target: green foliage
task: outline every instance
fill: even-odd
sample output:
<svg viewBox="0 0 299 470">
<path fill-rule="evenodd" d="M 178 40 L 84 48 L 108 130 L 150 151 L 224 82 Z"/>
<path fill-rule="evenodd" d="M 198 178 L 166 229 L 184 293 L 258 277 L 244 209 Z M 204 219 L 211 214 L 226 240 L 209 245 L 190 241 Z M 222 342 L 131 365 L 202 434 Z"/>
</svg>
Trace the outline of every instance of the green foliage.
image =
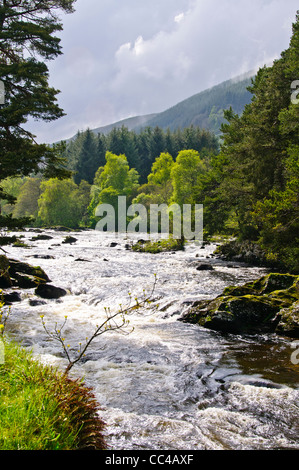
<svg viewBox="0 0 299 470">
<path fill-rule="evenodd" d="M 293 35 L 288 49 L 282 53 L 280 59 L 274 62 L 273 66 L 260 69 L 250 89 L 253 96 L 251 103 L 246 106 L 242 116 L 235 114 L 232 109 L 225 111 L 225 116 L 228 122 L 222 126 L 223 140 L 220 154 L 210 160 L 211 170 L 204 184 L 205 204 L 205 215 L 208 231 L 218 230 L 224 232 L 228 225 L 229 220 L 234 220 L 235 234 L 242 240 L 250 240 L 256 242 L 265 250 L 267 259 L 278 266 L 294 271 L 298 271 L 298 232 L 299 206 L 298 202 L 299 176 L 298 166 L 299 144 L 299 106 L 291 102 L 291 83 L 299 78 L 299 13 L 293 28 Z"/>
<path fill-rule="evenodd" d="M 40 189 L 41 182 L 41 178 L 28 178 L 23 184 L 21 188 L 13 211 L 13 215 L 15 218 L 28 217 L 32 217 L 36 219 L 38 215 L 38 200 L 41 194 L 41 187 Z"/>
<path fill-rule="evenodd" d="M 130 168 L 135 168 L 140 176 L 140 183 L 145 184 L 152 169 L 152 166 L 161 153 L 169 153 L 175 161 L 178 154 L 181 150 L 186 150 L 191 148 L 203 154 L 217 153 L 219 145 L 217 140 L 214 135 L 207 131 L 193 126 L 186 128 L 182 130 L 178 129 L 171 131 L 169 129 L 165 131 L 157 127 L 153 128 L 147 127 L 138 131 L 129 130 L 123 126 L 120 129 L 116 128 L 112 129 L 107 135 L 101 133 L 97 135 L 88 131 L 82 133 L 78 133 L 75 139 L 69 142 L 65 151 L 64 155 L 68 162 L 68 169 L 76 172 L 81 165 L 83 172 L 85 167 L 89 172 L 89 176 L 93 172 L 93 178 L 98 167 L 105 165 L 105 155 L 107 151 L 117 155 L 126 155 L 127 160 Z M 88 147 L 92 150 L 86 154 L 87 158 L 82 158 L 85 143 L 87 138 L 93 143 Z M 91 153 L 93 162 L 100 162 L 97 167 L 90 171 L 91 166 L 89 164 Z"/>
<path fill-rule="evenodd" d="M 171 177 L 173 188 L 172 200 L 180 205 L 185 204 L 194 204 L 200 200 L 200 196 L 202 189 L 202 177 L 207 169 L 205 164 L 196 150 L 182 150 L 179 154 L 174 165 L 173 166 L 171 172 Z"/>
<path fill-rule="evenodd" d="M 78 159 L 75 165 L 75 169 L 74 180 L 76 184 L 80 184 L 82 180 L 86 181 L 90 184 L 94 183 L 93 182 L 95 173 L 99 167 L 104 163 L 103 161 L 101 152 L 99 151 L 97 142 L 92 132 L 88 129 L 83 135 L 82 145 L 79 151 Z"/>
<path fill-rule="evenodd" d="M 60 180 L 56 178 L 41 183 L 41 195 L 38 201 L 39 208 L 38 215 L 41 224 L 51 226 L 60 225 L 64 225 L 71 228 L 78 228 L 83 217 L 84 217 L 89 201 L 89 196 L 90 186 L 85 182 L 81 182 L 80 186 L 76 185 L 72 180 Z"/>
<path fill-rule="evenodd" d="M 155 161 L 152 166 L 152 171 L 148 177 L 148 184 L 163 185 L 167 184 L 170 179 L 171 175 L 171 171 L 174 164 L 173 157 L 168 153 L 161 153 L 159 157 Z"/>
<path fill-rule="evenodd" d="M 104 167 L 101 167 L 97 170 L 94 181 L 94 186 L 92 189 L 92 199 L 89 208 L 91 226 L 94 226 L 97 220 L 94 216 L 96 208 L 100 204 L 110 204 L 115 208 L 117 216 L 118 202 L 118 196 L 127 196 L 127 202 L 129 205 L 137 191 L 139 175 L 134 168 L 130 169 L 127 159 L 125 155 L 116 155 L 110 152 L 106 152 L 106 163 Z"/>
</svg>

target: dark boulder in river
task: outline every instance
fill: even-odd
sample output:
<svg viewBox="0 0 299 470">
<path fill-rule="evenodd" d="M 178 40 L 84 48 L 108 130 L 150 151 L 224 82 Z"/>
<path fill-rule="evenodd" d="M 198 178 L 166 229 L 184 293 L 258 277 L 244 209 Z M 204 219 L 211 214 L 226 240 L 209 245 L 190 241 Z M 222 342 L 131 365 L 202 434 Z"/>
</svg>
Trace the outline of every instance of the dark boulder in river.
<svg viewBox="0 0 299 470">
<path fill-rule="evenodd" d="M 38 266 L 32 266 L 26 263 L 11 259 L 8 258 L 4 255 L 0 255 L 0 287 L 5 289 L 13 287 L 19 287 L 25 289 L 29 289 L 45 283 L 49 282 L 50 280 L 46 273 Z"/>
<path fill-rule="evenodd" d="M 35 290 L 35 294 L 45 299 L 58 299 L 67 295 L 67 293 L 64 289 L 56 287 L 56 286 L 45 284 L 40 284 Z"/>
<path fill-rule="evenodd" d="M 220 296 L 212 300 L 196 301 L 180 320 L 184 322 L 195 323 L 209 329 L 232 334 L 254 334 L 275 333 L 294 338 L 299 338 L 299 276 L 286 274 L 271 273 L 255 281 L 247 283 L 242 286 L 227 287 Z"/>
</svg>

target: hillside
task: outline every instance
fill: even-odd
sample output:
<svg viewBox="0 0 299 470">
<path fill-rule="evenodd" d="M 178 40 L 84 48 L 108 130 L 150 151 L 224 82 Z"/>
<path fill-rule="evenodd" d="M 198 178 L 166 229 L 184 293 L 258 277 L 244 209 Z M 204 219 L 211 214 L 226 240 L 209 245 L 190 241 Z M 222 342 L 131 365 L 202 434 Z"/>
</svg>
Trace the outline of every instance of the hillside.
<svg viewBox="0 0 299 470">
<path fill-rule="evenodd" d="M 219 135 L 220 131 L 220 127 L 223 121 L 223 110 L 227 109 L 231 106 L 236 113 L 241 114 L 246 104 L 250 103 L 252 96 L 247 87 L 251 85 L 251 79 L 254 75 L 253 72 L 224 82 L 211 88 L 194 95 L 170 108 L 160 113 L 133 117 L 119 121 L 115 123 L 94 129 L 93 132 L 97 134 L 102 133 L 106 135 L 114 128 L 126 127 L 130 130 L 138 131 L 147 126 L 154 127 L 158 126 L 165 130 L 169 129 L 174 130 L 180 128 L 182 129 L 191 125 L 207 129 Z"/>
<path fill-rule="evenodd" d="M 92 131 L 97 134 L 100 133 L 106 135 L 113 129 L 116 128 L 120 128 L 123 126 L 127 128 L 129 130 L 133 130 L 137 128 L 138 127 L 142 127 L 147 124 L 148 121 L 153 119 L 158 115 L 156 114 L 150 114 L 148 115 L 131 117 L 105 126 L 94 129 Z"/>
<path fill-rule="evenodd" d="M 214 87 L 197 94 L 181 102 L 167 110 L 158 114 L 147 121 L 147 126 L 153 127 L 158 126 L 165 130 L 168 128 L 172 130 L 179 128 L 184 128 L 192 125 L 207 129 L 213 132 L 217 135 L 220 133 L 220 125 L 224 122 L 223 115 L 223 110 L 232 107 L 237 114 L 242 114 L 245 105 L 250 103 L 252 96 L 247 87 L 251 85 L 251 77 L 247 77 L 241 80 L 237 79 L 226 81 Z"/>
</svg>

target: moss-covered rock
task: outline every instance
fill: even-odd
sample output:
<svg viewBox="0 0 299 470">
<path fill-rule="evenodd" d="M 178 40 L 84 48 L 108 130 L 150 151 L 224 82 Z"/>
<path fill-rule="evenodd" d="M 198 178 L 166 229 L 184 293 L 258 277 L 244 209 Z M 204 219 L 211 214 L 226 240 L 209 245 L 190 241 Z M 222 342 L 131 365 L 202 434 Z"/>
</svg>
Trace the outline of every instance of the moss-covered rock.
<svg viewBox="0 0 299 470">
<path fill-rule="evenodd" d="M 213 300 L 195 302 L 181 320 L 185 322 L 197 323 L 202 326 L 213 330 L 236 334 L 247 334 L 276 333 L 292 337 L 299 338 L 299 315 L 298 311 L 299 291 L 299 276 L 284 274 L 272 273 L 257 280 L 241 286 L 234 286 L 226 288 L 220 296 Z"/>
<path fill-rule="evenodd" d="M 19 287 L 24 289 L 28 289 L 33 288 L 46 283 L 50 281 L 50 280 L 46 273 L 38 266 L 32 266 L 26 263 L 10 259 L 9 259 L 4 255 L 0 255 L 0 288 L 4 288 Z"/>
<path fill-rule="evenodd" d="M 12 286 L 12 282 L 9 273 L 9 261 L 6 256 L 2 255 L 0 255 L 0 288 L 7 288 Z"/>
<path fill-rule="evenodd" d="M 171 237 L 168 239 L 163 239 L 155 241 L 145 240 L 140 240 L 131 247 L 133 251 L 150 253 L 155 254 L 163 252 L 176 251 L 184 250 L 185 241 L 183 237 L 179 239 L 176 239 Z"/>
<path fill-rule="evenodd" d="M 290 337 L 295 338 L 299 338 L 299 300 L 289 307 L 281 310 L 278 315 L 279 317 L 279 321 L 276 330 L 277 333 Z"/>
</svg>

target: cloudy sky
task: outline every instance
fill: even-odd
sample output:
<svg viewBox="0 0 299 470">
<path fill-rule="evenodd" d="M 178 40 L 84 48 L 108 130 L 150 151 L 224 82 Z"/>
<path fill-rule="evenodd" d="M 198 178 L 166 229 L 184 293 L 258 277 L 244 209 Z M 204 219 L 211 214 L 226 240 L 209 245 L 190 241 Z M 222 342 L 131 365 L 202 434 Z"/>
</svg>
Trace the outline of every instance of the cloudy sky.
<svg viewBox="0 0 299 470">
<path fill-rule="evenodd" d="M 99 127 L 128 117 L 163 111 L 192 95 L 228 79 L 270 63 L 288 47 L 298 7 L 298 0 L 105 0 L 76 0 L 76 13 L 62 16 L 64 30 L 61 34 L 63 55 L 48 64 L 50 72 L 50 84 L 60 90 L 59 104 L 68 115 L 52 123 L 30 123 L 28 127 L 36 134 L 39 142 L 52 142 L 71 137 L 79 130 Z"/>
</svg>

